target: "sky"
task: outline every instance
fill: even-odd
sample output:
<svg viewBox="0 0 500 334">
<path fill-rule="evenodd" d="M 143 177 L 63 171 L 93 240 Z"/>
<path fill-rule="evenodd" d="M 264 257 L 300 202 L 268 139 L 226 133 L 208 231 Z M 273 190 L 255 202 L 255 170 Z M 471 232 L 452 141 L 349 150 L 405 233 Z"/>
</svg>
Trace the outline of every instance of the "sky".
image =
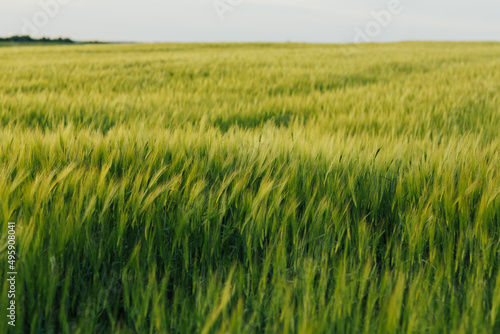
<svg viewBox="0 0 500 334">
<path fill-rule="evenodd" d="M 272 0 L 30 0 L 0 0 L 0 36 L 24 35 L 28 34 L 34 37 L 67 37 L 79 41 L 92 40 L 126 42 L 295 42 L 327 43 L 386 42 L 415 40 L 484 41 L 500 41 L 500 1 L 495 0 Z"/>
</svg>

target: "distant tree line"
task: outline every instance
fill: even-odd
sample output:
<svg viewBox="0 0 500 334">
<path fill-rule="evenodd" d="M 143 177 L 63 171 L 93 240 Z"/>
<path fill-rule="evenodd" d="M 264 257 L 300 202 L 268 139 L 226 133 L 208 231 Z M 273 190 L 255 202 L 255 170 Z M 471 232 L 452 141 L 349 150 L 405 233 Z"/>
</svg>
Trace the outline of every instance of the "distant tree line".
<svg viewBox="0 0 500 334">
<path fill-rule="evenodd" d="M 4 42 L 25 43 L 50 43 L 67 44 L 71 44 L 75 43 L 75 42 L 68 38 L 64 38 L 52 39 L 44 37 L 43 38 L 35 39 L 27 35 L 25 36 L 14 36 L 6 38 L 0 38 L 0 42 Z"/>
</svg>

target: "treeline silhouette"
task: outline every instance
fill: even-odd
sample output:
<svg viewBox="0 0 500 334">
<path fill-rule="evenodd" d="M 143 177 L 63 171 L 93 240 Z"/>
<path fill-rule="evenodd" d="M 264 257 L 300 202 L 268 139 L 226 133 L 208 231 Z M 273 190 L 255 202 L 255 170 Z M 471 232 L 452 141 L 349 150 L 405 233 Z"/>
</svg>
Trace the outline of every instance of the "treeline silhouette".
<svg viewBox="0 0 500 334">
<path fill-rule="evenodd" d="M 25 35 L 27 36 L 14 36 L 6 38 L 0 38 L 0 42 L 26 43 L 48 43 L 67 44 L 71 44 L 75 43 L 74 41 L 68 38 L 64 38 L 52 39 L 44 37 L 43 38 L 35 39 L 30 36 Z"/>
</svg>

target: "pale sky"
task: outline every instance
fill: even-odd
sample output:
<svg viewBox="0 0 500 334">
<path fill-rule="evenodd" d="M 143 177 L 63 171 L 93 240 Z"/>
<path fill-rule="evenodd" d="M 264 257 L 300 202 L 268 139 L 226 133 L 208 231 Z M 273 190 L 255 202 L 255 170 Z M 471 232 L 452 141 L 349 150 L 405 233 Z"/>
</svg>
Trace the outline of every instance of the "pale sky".
<svg viewBox="0 0 500 334">
<path fill-rule="evenodd" d="M 67 37 L 77 40 L 126 41 L 143 42 L 173 42 L 250 41 L 347 43 L 357 41 L 383 42 L 409 40 L 479 40 L 500 41 L 500 1 L 496 0 L 309 0 L 104 0 L 0 0 L 0 36 L 27 34 L 37 37 Z M 373 12 L 381 13 L 378 23 Z"/>
</svg>

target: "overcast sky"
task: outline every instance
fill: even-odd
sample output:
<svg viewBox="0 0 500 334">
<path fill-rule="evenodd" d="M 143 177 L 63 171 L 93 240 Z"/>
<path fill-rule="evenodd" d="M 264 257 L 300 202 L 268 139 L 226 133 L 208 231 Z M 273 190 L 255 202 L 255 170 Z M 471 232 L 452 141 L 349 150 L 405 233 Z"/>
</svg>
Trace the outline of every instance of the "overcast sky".
<svg viewBox="0 0 500 334">
<path fill-rule="evenodd" d="M 495 0 L 293 0 L 92 0 L 0 0 L 0 36 L 27 34 L 34 36 L 67 37 L 77 40 L 156 42 L 228 41 L 325 42 L 330 43 L 364 41 L 379 42 L 409 40 L 491 40 L 500 41 L 500 1 Z"/>
</svg>

